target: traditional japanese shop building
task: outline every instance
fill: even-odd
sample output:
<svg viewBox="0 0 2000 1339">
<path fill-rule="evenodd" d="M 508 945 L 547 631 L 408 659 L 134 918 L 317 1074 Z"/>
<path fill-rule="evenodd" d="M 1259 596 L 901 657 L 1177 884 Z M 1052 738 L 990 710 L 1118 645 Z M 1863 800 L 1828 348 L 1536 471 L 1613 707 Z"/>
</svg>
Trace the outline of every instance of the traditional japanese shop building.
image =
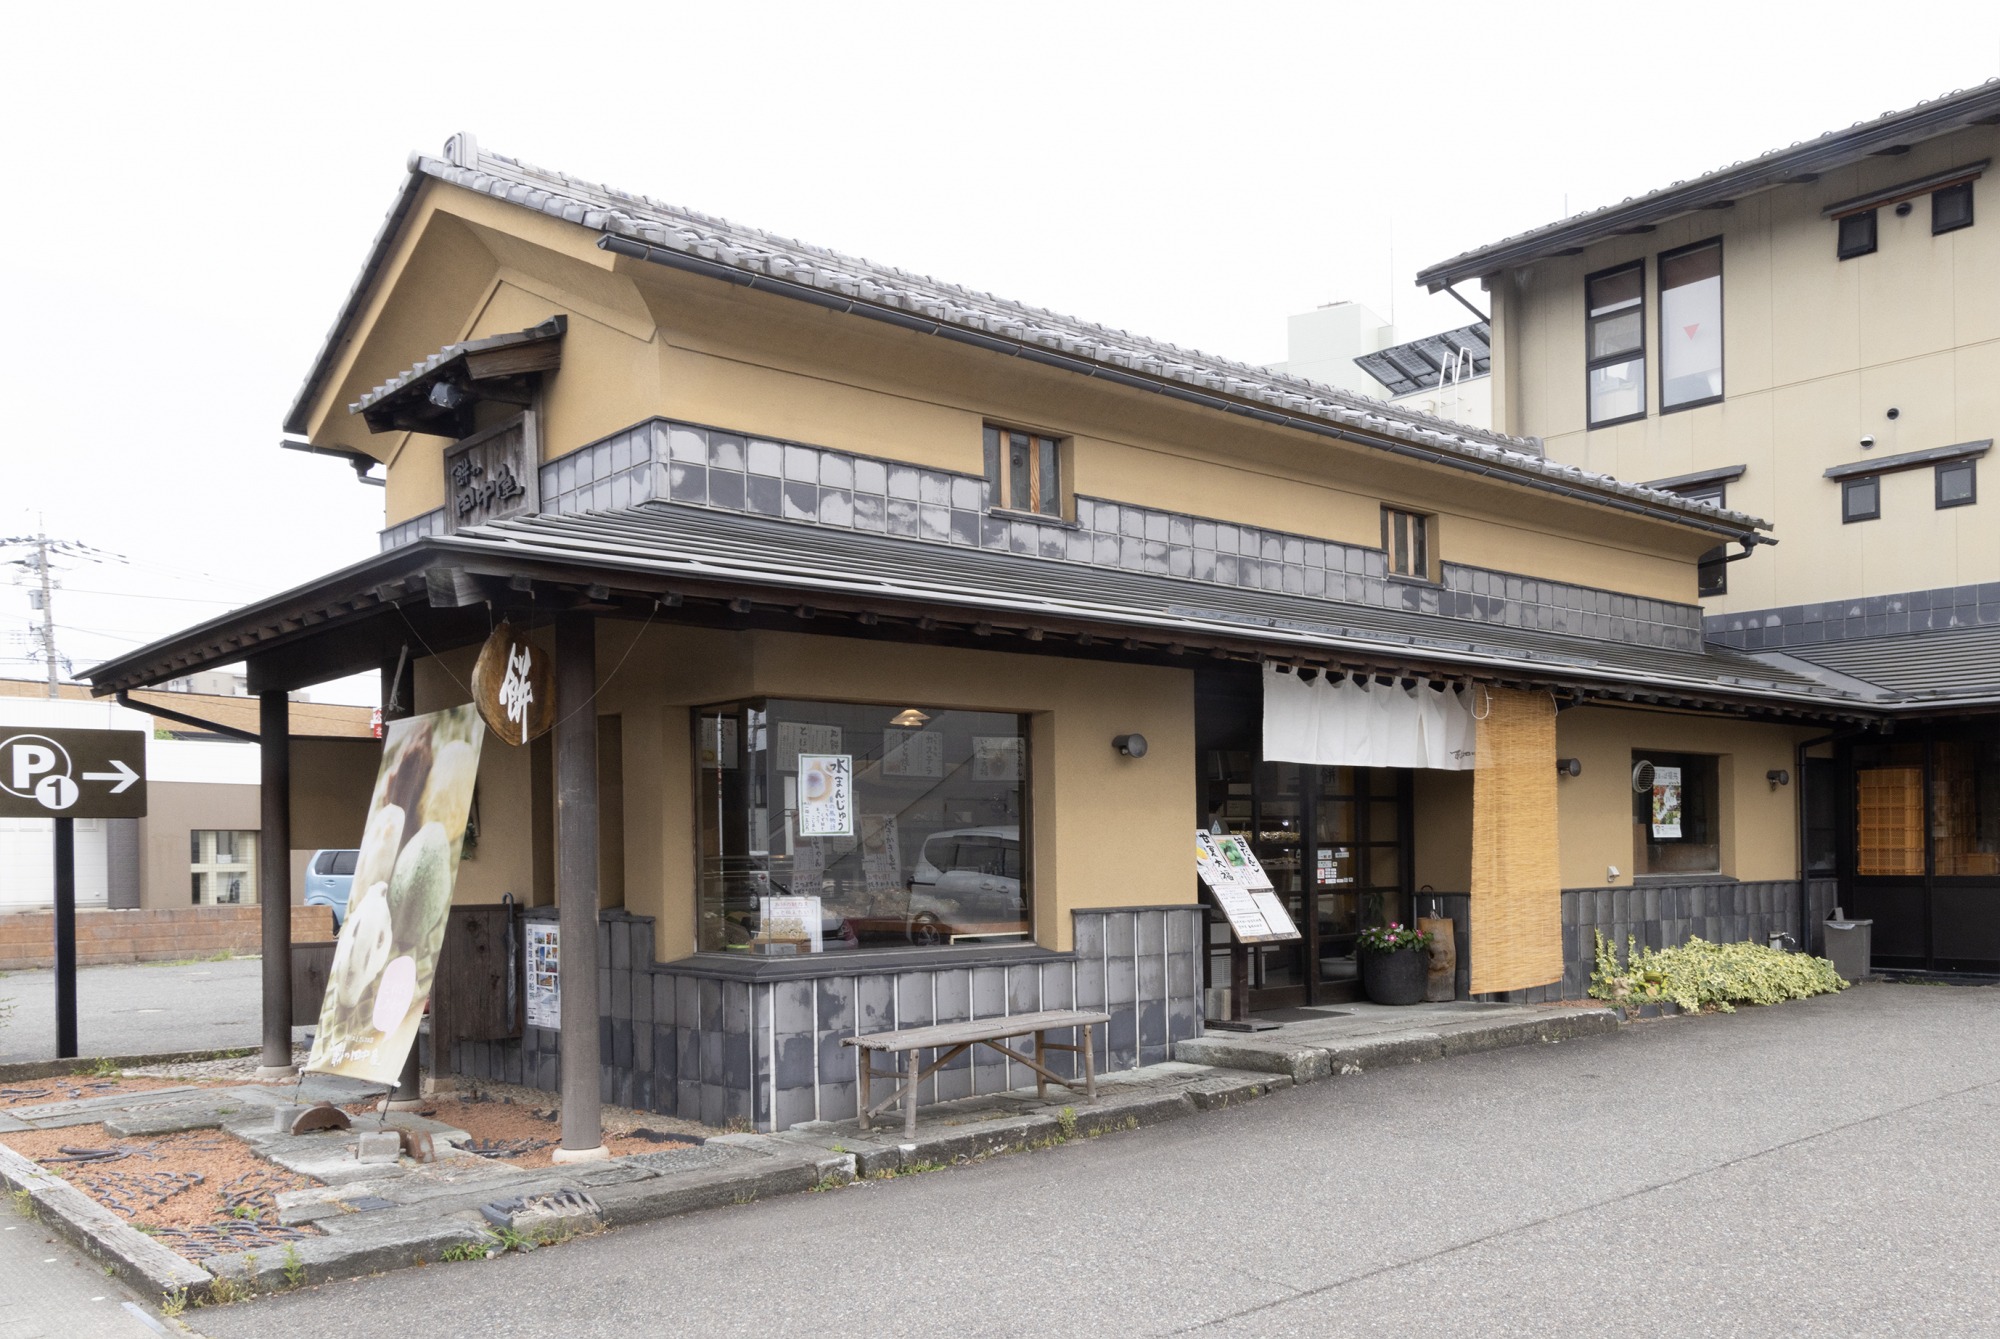
<svg viewBox="0 0 2000 1339">
<path fill-rule="evenodd" d="M 100 693 L 240 659 L 263 694 L 377 666 L 419 712 L 466 701 L 476 649 L 502 618 L 555 656 L 555 734 L 520 749 L 489 739 L 479 767 L 479 845 L 460 863 L 456 900 L 598 919 L 599 941 L 563 943 L 563 970 L 599 976 L 598 1016 L 474 1036 L 443 1047 L 450 1067 L 555 1087 L 559 1045 L 619 1102 L 766 1129 L 854 1112 L 856 1030 L 1076 1004 L 1112 1014 L 1100 1049 L 1112 1068 L 1158 1062 L 1199 1029 L 1226 938 L 1198 901 L 1191 832 L 1205 825 L 1250 834 L 1304 937 L 1258 951 L 1251 983 L 1259 1006 L 1344 998 L 1360 927 L 1440 909 L 1458 922 L 1464 994 L 1579 994 L 1595 929 L 1653 937 L 1801 928 L 1794 792 L 1778 780 L 1801 741 L 1869 715 L 1867 694 L 1703 642 L 1695 581 L 1703 553 L 1767 542 L 1753 517 L 1547 461 L 1536 441 L 1479 432 L 775 237 L 490 155 L 461 135 L 439 157 L 419 156 L 285 427 L 297 444 L 387 472 L 381 555 L 95 669 Z M 1635 750 L 1683 773 L 1681 813 L 1670 824 L 1630 782 Z M 999 1056 L 938 1073 L 937 1101 L 1021 1083 Z M 776 925 L 768 896 L 817 898 Z"/>
</svg>

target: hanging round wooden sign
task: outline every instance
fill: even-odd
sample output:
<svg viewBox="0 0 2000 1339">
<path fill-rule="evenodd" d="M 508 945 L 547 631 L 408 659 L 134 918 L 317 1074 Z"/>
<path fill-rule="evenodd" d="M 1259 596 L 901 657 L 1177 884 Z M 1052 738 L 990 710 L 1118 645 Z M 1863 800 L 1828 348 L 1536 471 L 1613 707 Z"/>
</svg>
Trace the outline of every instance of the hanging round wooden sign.
<svg viewBox="0 0 2000 1339">
<path fill-rule="evenodd" d="M 495 628 L 483 646 L 474 666 L 471 685 L 478 710 L 490 729 L 507 744 L 519 746 L 551 730 L 555 720 L 553 678 L 549 654 L 503 621 Z"/>
</svg>

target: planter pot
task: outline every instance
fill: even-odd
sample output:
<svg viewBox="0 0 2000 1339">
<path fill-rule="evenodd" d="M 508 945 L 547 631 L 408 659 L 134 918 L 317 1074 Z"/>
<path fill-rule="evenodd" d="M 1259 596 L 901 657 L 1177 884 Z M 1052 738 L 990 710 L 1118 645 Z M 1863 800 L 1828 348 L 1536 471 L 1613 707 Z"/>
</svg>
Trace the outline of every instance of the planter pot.
<svg viewBox="0 0 2000 1339">
<path fill-rule="evenodd" d="M 1409 1005 L 1424 1001 L 1428 979 L 1428 954 L 1421 950 L 1378 951 L 1357 949 L 1357 964 L 1362 987 L 1370 1002 L 1388 1005 Z"/>
</svg>

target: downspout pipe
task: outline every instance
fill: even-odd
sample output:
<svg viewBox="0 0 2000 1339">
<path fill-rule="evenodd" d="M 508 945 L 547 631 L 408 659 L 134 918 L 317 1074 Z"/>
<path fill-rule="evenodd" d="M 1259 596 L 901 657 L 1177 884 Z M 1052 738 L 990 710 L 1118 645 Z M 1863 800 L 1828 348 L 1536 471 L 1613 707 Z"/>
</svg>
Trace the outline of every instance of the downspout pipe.
<svg viewBox="0 0 2000 1339">
<path fill-rule="evenodd" d="M 1497 468 L 1476 460 L 1385 438 L 1365 437 L 1317 420 L 1308 419 L 1161 382 L 1027 344 L 977 332 L 785 280 L 750 274 L 726 264 L 604 233 L 596 243 L 602 250 L 756 290 L 767 292 L 954 342 L 1215 410 L 1395 454 L 1418 461 L 1498 479 L 1591 504 L 1685 526 L 1749 544 L 1776 544 L 1775 539 L 1696 517 L 1562 484 L 1540 475 Z"/>
</svg>

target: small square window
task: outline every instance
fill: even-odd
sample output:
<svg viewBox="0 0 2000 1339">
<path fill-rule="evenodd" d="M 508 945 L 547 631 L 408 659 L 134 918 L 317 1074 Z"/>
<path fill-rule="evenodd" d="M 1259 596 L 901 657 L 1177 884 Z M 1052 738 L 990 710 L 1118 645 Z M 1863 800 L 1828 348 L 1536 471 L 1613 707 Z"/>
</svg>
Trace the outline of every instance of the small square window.
<svg viewBox="0 0 2000 1339">
<path fill-rule="evenodd" d="M 1383 540 L 1389 574 L 1427 581 L 1435 580 L 1432 569 L 1431 516 L 1383 507 Z"/>
<path fill-rule="evenodd" d="M 1061 479 L 1060 448 L 1057 439 L 1019 429 L 987 425 L 984 430 L 984 463 L 991 507 L 1063 518 L 1067 513 Z"/>
<path fill-rule="evenodd" d="M 1880 480 L 1878 475 L 1845 480 L 1842 485 L 1843 522 L 1848 523 L 1876 519 L 1880 517 Z"/>
<path fill-rule="evenodd" d="M 1934 235 L 1970 226 L 1973 222 L 1972 182 L 1968 181 L 1953 186 L 1946 187 L 1932 193 L 1932 231 Z"/>
<path fill-rule="evenodd" d="M 1976 500 L 1976 461 L 1962 460 L 1943 463 L 1936 467 L 1936 508 L 1941 509 L 1974 504 Z"/>
<path fill-rule="evenodd" d="M 1877 248 L 1877 214 L 1874 209 L 1861 213 L 1849 215 L 1838 220 L 1838 241 L 1837 258 L 1843 260 L 1875 252 Z"/>
</svg>

